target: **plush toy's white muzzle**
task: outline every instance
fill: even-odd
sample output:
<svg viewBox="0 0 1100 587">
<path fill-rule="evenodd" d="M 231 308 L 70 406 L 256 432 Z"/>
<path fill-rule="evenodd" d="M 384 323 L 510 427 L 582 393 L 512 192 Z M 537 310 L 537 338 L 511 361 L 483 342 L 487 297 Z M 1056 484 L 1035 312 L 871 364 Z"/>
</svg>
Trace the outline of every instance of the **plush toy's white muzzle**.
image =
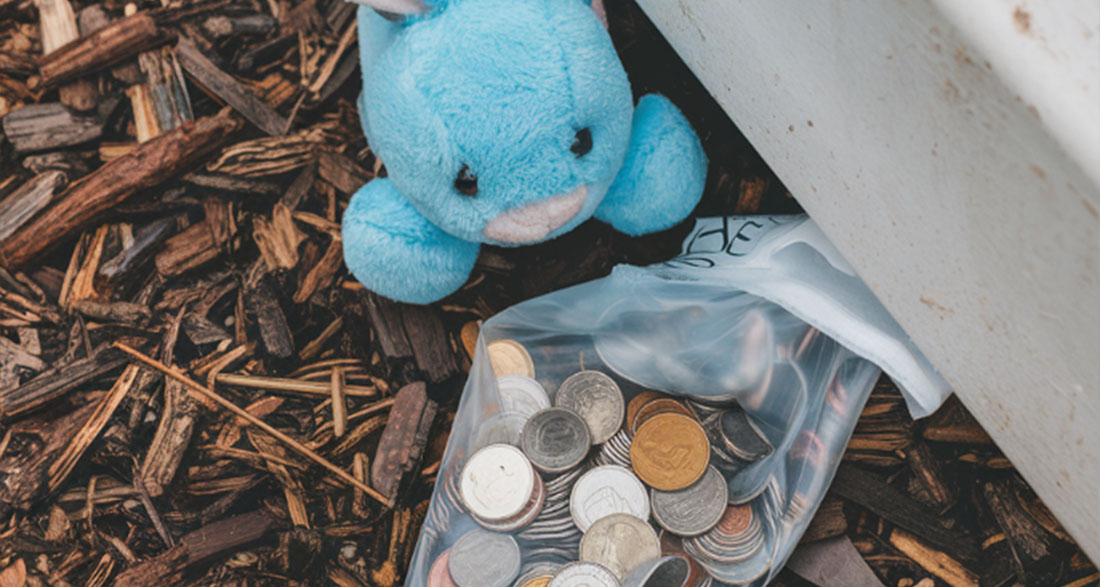
<svg viewBox="0 0 1100 587">
<path fill-rule="evenodd" d="M 588 194 L 586 185 L 582 185 L 569 193 L 552 196 L 526 205 L 503 212 L 487 224 L 483 230 L 484 236 L 493 241 L 516 244 L 535 242 L 541 240 L 574 218 L 584 205 Z"/>
</svg>

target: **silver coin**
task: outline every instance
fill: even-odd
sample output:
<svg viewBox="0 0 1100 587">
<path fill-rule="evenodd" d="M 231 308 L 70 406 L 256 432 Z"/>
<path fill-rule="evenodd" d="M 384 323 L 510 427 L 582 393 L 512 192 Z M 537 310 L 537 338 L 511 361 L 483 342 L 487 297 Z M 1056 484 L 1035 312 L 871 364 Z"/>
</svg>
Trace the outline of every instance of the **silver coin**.
<svg viewBox="0 0 1100 587">
<path fill-rule="evenodd" d="M 660 526 L 673 533 L 682 536 L 695 536 L 707 532 L 719 522 L 727 506 L 728 489 L 725 477 L 713 466 L 708 466 L 707 470 L 701 478 L 690 486 L 682 490 L 668 492 L 651 489 L 650 496 L 653 518 Z"/>
<path fill-rule="evenodd" d="M 771 454 L 775 449 L 744 410 L 736 409 L 727 411 L 722 415 L 719 429 L 724 446 L 733 456 L 749 462 L 754 462 L 762 459 Z"/>
<path fill-rule="evenodd" d="M 641 519 L 628 514 L 612 514 L 598 520 L 585 532 L 580 545 L 580 560 L 599 563 L 611 571 L 621 580 L 634 568 L 649 560 L 660 556 L 660 545 L 657 534 L 650 525 Z"/>
<path fill-rule="evenodd" d="M 565 566 L 559 572 L 549 583 L 547 587 L 621 587 L 620 583 L 615 575 L 610 571 L 597 563 L 585 562 L 576 562 Z"/>
<path fill-rule="evenodd" d="M 462 536 L 451 549 L 448 569 L 452 579 L 458 587 L 508 587 L 520 572 L 521 557 L 519 547 L 511 537 L 506 535 L 475 529 Z"/>
<path fill-rule="evenodd" d="M 624 400 L 620 389 L 613 379 L 600 371 L 586 370 L 573 374 L 561 384 L 555 397 L 555 405 L 570 409 L 579 414 L 588 423 L 593 444 L 601 444 L 609 439 L 620 429 L 624 415 Z"/>
<path fill-rule="evenodd" d="M 704 557 L 696 557 L 697 562 L 715 579 L 731 585 L 746 585 L 762 578 L 772 567 L 772 554 L 774 550 L 774 534 L 770 529 L 770 525 L 761 532 L 763 540 L 761 546 L 747 557 L 741 560 L 733 562 L 723 562 Z"/>
<path fill-rule="evenodd" d="M 591 446 L 591 439 L 586 422 L 573 411 L 563 408 L 546 408 L 531 416 L 522 430 L 520 441 L 521 447 L 533 464 L 540 470 L 552 473 L 566 471 L 583 461 Z"/>
<path fill-rule="evenodd" d="M 576 481 L 570 496 L 570 507 L 571 515 L 577 527 L 585 532 L 596 521 L 605 516 L 618 513 L 626 513 L 644 520 L 648 519 L 650 506 L 647 492 L 641 481 L 630 471 L 614 464 L 593 468 Z"/>
<path fill-rule="evenodd" d="M 546 494 L 544 484 L 539 476 L 535 474 L 535 490 L 523 511 L 513 517 L 498 521 L 485 520 L 475 515 L 471 516 L 478 524 L 489 530 L 497 532 L 512 532 L 528 525 L 539 515 L 544 504 Z"/>
<path fill-rule="evenodd" d="M 523 427 L 527 420 L 527 416 L 518 412 L 501 412 L 491 416 L 479 425 L 474 444 L 474 452 L 491 444 L 508 444 L 514 446 L 520 446 L 520 437 Z"/>
<path fill-rule="evenodd" d="M 532 378 L 521 375 L 504 375 L 496 379 L 500 396 L 502 412 L 517 412 L 529 417 L 538 411 L 542 409 L 551 407 L 549 397 L 541 384 Z"/>
<path fill-rule="evenodd" d="M 630 469 L 632 466 L 630 458 L 630 454 L 631 436 L 624 430 L 619 430 L 614 436 L 602 445 L 596 455 L 595 460 L 599 465 L 615 464 Z"/>
<path fill-rule="evenodd" d="M 481 449 L 472 456 L 463 469 L 459 487 L 462 501 L 470 512 L 479 518 L 492 522 L 502 521 L 517 515 L 527 507 L 535 487 L 537 474 L 526 456 L 517 447 L 501 444 L 494 444 Z"/>
</svg>

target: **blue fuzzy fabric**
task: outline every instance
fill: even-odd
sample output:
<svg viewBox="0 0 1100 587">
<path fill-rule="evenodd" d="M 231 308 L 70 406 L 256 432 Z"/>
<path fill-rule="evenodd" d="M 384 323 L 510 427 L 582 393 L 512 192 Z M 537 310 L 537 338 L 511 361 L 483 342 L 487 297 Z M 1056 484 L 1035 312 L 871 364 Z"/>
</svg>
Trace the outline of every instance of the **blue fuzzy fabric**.
<svg viewBox="0 0 1100 587">
<path fill-rule="evenodd" d="M 369 144 L 386 165 L 389 179 L 376 179 L 356 193 L 344 216 L 343 236 L 345 259 L 353 274 L 368 288 L 399 301 L 425 303 L 445 297 L 463 284 L 476 259 L 479 242 L 513 246 L 555 238 L 594 215 L 630 235 L 670 228 L 688 215 L 701 196 L 707 164 L 697 137 L 676 107 L 661 96 L 648 95 L 634 108 L 628 80 L 608 35 L 585 0 L 433 0 L 429 12 L 392 22 L 363 6 L 359 10 L 359 43 L 363 77 L 360 116 Z M 552 215 L 538 238 L 526 239 L 530 233 L 493 230 L 489 223 L 529 204 L 562 200 L 564 194 L 574 194 L 576 206 Z M 464 166 L 478 179 L 476 195 L 461 194 L 454 182 Z M 580 157 L 571 149 L 581 128 L 591 131 L 592 150 Z"/>
</svg>

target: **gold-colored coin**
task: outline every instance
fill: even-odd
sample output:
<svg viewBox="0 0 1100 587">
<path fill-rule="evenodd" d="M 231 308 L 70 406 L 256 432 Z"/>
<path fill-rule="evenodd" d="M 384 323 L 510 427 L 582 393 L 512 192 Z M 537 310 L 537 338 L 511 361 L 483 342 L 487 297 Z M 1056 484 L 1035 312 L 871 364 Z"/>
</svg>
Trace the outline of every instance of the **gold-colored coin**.
<svg viewBox="0 0 1100 587">
<path fill-rule="evenodd" d="M 631 444 L 630 455 L 634 471 L 640 479 L 650 486 L 661 491 L 676 491 L 687 487 L 699 479 L 705 472 L 709 463 L 710 447 L 706 434 L 699 424 L 690 417 L 677 413 L 664 413 L 652 417 L 638 429 Z"/>
<path fill-rule="evenodd" d="M 632 434 L 634 430 L 632 425 L 635 417 L 640 409 L 645 405 L 649 403 L 665 396 L 658 392 L 646 390 L 639 393 L 628 403 L 626 410 L 626 417 L 623 426 L 626 430 Z"/>
<path fill-rule="evenodd" d="M 694 413 L 688 408 L 680 402 L 670 398 L 662 397 L 647 403 L 640 408 L 631 421 L 631 430 L 635 433 L 648 420 L 657 415 L 665 413 L 679 413 L 695 420 Z"/>
<path fill-rule="evenodd" d="M 490 363 L 496 376 L 513 375 L 522 375 L 532 378 L 536 377 L 533 361 L 524 347 L 515 340 L 507 339 L 502 339 L 491 342 L 487 346 Z"/>
<path fill-rule="evenodd" d="M 547 587 L 552 578 L 553 577 L 540 577 L 524 584 L 523 587 Z"/>
</svg>

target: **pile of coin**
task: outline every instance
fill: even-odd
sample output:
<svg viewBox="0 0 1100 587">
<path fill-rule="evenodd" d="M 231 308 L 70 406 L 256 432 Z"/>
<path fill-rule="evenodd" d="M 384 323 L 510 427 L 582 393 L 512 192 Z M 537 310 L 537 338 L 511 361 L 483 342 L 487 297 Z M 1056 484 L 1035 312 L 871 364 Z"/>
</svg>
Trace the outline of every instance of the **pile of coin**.
<svg viewBox="0 0 1100 587">
<path fill-rule="evenodd" d="M 773 540 L 754 503 L 729 505 L 728 476 L 774 452 L 771 445 L 750 417 L 738 408 L 720 408 L 677 399 L 652 391 L 638 392 L 628 404 L 616 380 L 597 369 L 583 369 L 565 378 L 550 395 L 552 383 L 536 379 L 534 362 L 520 342 L 498 339 L 487 346 L 502 410 L 484 421 L 474 435 L 468 456 L 457 473 L 444 471 L 428 520 L 435 538 L 465 514 L 477 524 L 434 559 L 428 579 L 428 587 L 514 587 L 626 586 L 707 585 L 714 579 L 742 585 L 761 577 L 771 566 L 766 546 Z"/>
</svg>

